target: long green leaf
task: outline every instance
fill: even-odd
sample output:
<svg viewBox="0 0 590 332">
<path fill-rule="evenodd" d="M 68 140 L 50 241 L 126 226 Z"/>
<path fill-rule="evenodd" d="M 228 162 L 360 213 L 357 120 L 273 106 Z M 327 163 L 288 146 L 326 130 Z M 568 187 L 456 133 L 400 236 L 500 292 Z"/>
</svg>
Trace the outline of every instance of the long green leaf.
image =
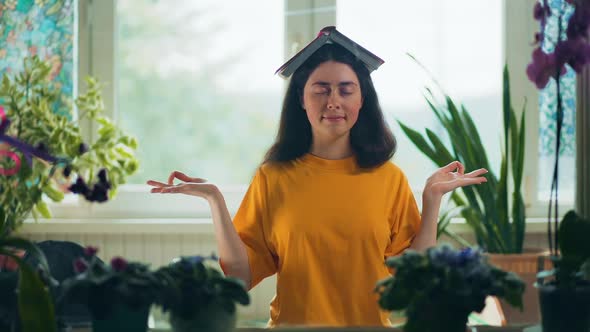
<svg viewBox="0 0 590 332">
<path fill-rule="evenodd" d="M 508 206 L 508 189 L 507 176 L 508 178 L 506 163 L 507 165 L 507 156 L 503 153 L 502 153 L 500 178 L 497 189 L 497 198 L 495 202 L 495 207 L 498 212 L 498 217 L 497 222 L 500 229 L 502 233 L 502 237 L 505 247 L 511 248 L 510 233 Z"/>
<path fill-rule="evenodd" d="M 430 130 L 431 129 L 426 128 L 426 132 L 427 136 L 430 140 L 439 158 L 438 159 L 437 163 L 439 167 L 445 166 L 451 162 L 455 159 L 435 133 Z"/>
<path fill-rule="evenodd" d="M 398 120 L 397 122 L 400 126 L 402 130 L 414 145 L 424 154 L 431 159 L 435 158 L 436 153 L 422 136 L 419 132 L 415 131 Z"/>
<path fill-rule="evenodd" d="M 445 229 L 444 231 L 444 235 L 445 235 L 456 241 L 458 243 L 463 247 L 471 247 L 472 245 L 462 237 L 460 236 L 456 233 L 448 229 Z"/>
<path fill-rule="evenodd" d="M 476 127 L 471 117 L 467 111 L 463 106 L 462 109 L 462 115 L 464 123 L 470 139 L 474 142 L 474 146 L 476 150 L 480 151 L 480 153 L 476 155 L 478 156 L 478 163 L 479 167 L 488 169 L 491 173 L 491 169 L 489 163 L 485 146 L 482 143 L 480 136 Z M 495 188 L 496 182 L 495 175 L 488 178 L 487 185 L 492 187 L 492 189 Z"/>
<path fill-rule="evenodd" d="M 21 262 L 19 270 L 18 303 L 22 329 L 23 332 L 57 332 L 57 328 L 52 300 L 46 287 L 36 273 L 28 264 Z"/>
<path fill-rule="evenodd" d="M 450 224 L 453 218 L 458 217 L 456 216 L 462 215 L 463 211 L 470 208 L 471 207 L 465 206 L 456 206 L 452 208 L 445 211 L 441 216 L 437 224 L 437 238 L 445 232 Z"/>
<path fill-rule="evenodd" d="M 34 243 L 26 239 L 15 237 L 0 238 L 0 248 L 9 248 L 20 249 L 25 250 L 28 254 L 33 256 L 39 260 L 41 267 L 47 271 L 49 271 L 49 266 L 46 259 L 44 254 Z"/>
</svg>

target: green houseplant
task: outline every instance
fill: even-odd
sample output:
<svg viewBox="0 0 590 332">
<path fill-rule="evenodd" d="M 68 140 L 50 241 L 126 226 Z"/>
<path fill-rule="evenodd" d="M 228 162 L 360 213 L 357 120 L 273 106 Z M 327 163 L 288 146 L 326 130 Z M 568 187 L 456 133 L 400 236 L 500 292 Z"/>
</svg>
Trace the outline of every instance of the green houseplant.
<svg viewBox="0 0 590 332">
<path fill-rule="evenodd" d="M 0 286 L 3 290 L 12 294 L 1 294 L 0 307 L 0 331 L 7 331 L 15 326 L 17 310 L 11 306 L 13 297 L 17 297 L 18 314 L 20 318 L 20 327 L 22 332 L 46 331 L 51 332 L 58 331 L 54 311 L 54 305 L 50 295 L 49 286 L 49 268 L 44 255 L 33 243 L 25 239 L 0 235 L 0 255 L 11 258 L 19 266 L 18 271 L 0 271 Z M 25 250 L 31 255 L 36 257 L 40 264 L 38 268 L 25 263 L 20 255 L 15 254 L 15 249 Z"/>
<path fill-rule="evenodd" d="M 540 89 L 544 89 L 549 82 L 553 83 L 556 91 L 555 115 L 555 155 L 550 196 L 547 226 L 548 243 L 551 253 L 553 269 L 539 273 L 537 286 L 541 303 L 542 327 L 544 332 L 568 331 L 581 332 L 590 332 L 590 241 L 590 220 L 585 220 L 573 211 L 567 212 L 560 223 L 558 205 L 560 152 L 564 114 L 564 106 L 561 76 L 566 73 L 566 64 L 578 74 L 590 61 L 590 0 L 557 0 L 550 2 L 545 0 L 537 2 L 533 10 L 534 18 L 539 21 L 541 30 L 535 37 L 537 45 L 532 55 L 532 61 L 528 66 L 526 72 L 529 79 Z M 548 29 L 548 22 L 551 18 L 555 24 L 555 29 Z"/>
<path fill-rule="evenodd" d="M 558 239 L 559 255 L 552 255 L 551 260 L 555 268 L 538 273 L 538 281 L 536 285 L 539 290 L 541 306 L 543 332 L 550 332 L 562 331 L 585 332 L 590 331 L 590 241 L 590 220 L 584 220 L 573 211 L 569 211 L 560 222 L 558 232 Z"/>
<path fill-rule="evenodd" d="M 78 274 L 74 277 L 65 280 L 62 284 L 59 301 L 73 301 L 86 304 L 92 316 L 93 331 L 98 332 L 124 332 L 147 332 L 147 321 L 150 307 L 156 298 L 158 282 L 153 272 L 149 270 L 148 266 L 137 262 L 129 262 L 121 257 L 114 257 L 108 265 L 96 256 L 97 249 L 93 247 L 86 247 L 85 252 L 85 257 L 81 257 L 73 263 Z"/>
<path fill-rule="evenodd" d="M 407 320 L 403 328 L 405 332 L 439 331 L 454 332 L 465 332 L 469 314 L 474 311 L 480 312 L 484 309 L 486 296 L 495 296 L 506 299 L 513 306 L 522 306 L 522 296 L 524 289 L 524 284 L 518 276 L 510 272 L 503 271 L 487 262 L 487 257 L 478 250 L 468 247 L 461 250 L 457 250 L 448 245 L 442 245 L 427 249 L 425 253 L 407 250 L 401 256 L 391 257 L 386 260 L 386 265 L 394 270 L 394 275 L 378 282 L 375 290 L 379 295 L 379 306 L 386 310 L 404 310 Z"/>
<path fill-rule="evenodd" d="M 242 281 L 232 277 L 227 277 L 215 268 L 207 264 L 206 260 L 218 260 L 215 256 L 208 257 L 192 256 L 177 259 L 167 266 L 160 267 L 155 273 L 160 282 L 160 291 L 156 303 L 162 307 L 163 311 L 170 313 L 170 324 L 175 332 L 230 332 L 236 327 L 236 304 L 246 305 L 250 304 L 250 297 Z"/>
<path fill-rule="evenodd" d="M 451 149 L 432 130 L 427 128 L 425 136 L 398 120 L 398 122 L 403 131 L 416 147 L 437 165 L 441 167 L 456 159 L 464 164 L 466 169 L 486 168 L 490 171 L 485 177 L 489 180 L 485 186 L 464 187 L 452 194 L 451 199 L 457 207 L 463 207 L 460 213 L 468 225 L 473 229 L 478 246 L 490 253 L 522 253 L 526 221 L 524 202 L 521 187 L 522 183 L 525 146 L 525 132 L 524 109 L 519 122 L 511 103 L 509 76 L 508 70 L 505 66 L 503 76 L 503 136 L 502 157 L 499 176 L 490 166 L 485 147 L 482 143 L 479 133 L 469 113 L 464 106 L 458 106 L 449 95 L 445 95 L 445 104 L 441 106 L 437 103 L 431 90 L 427 89 L 426 101 L 449 137 Z"/>
<path fill-rule="evenodd" d="M 137 144 L 135 139 L 127 135 L 102 114 L 104 107 L 99 84 L 92 78 L 88 78 L 88 90 L 75 100 L 79 116 L 75 118 L 71 108 L 54 110 L 53 106 L 61 93 L 60 89 L 49 81 L 50 66 L 36 57 L 24 58 L 24 70 L 12 77 L 5 72 L 0 87 L 0 235 L 10 234 L 19 227 L 28 215 L 50 217 L 50 212 L 44 200 L 44 196 L 55 202 L 63 200 L 65 191 L 80 194 L 88 201 L 102 202 L 115 195 L 117 187 L 125 182 L 126 178 L 137 170 L 138 162 L 134 155 Z M 93 142 L 85 142 L 78 123 L 87 118 L 98 128 Z"/>
<path fill-rule="evenodd" d="M 429 128 L 424 135 L 398 121 L 403 131 L 422 153 L 440 167 L 453 160 L 459 160 L 469 169 L 485 168 L 489 170 L 486 176 L 488 180 L 485 186 L 465 187 L 452 193 L 450 201 L 455 205 L 455 209 L 473 231 L 477 243 L 490 257 L 490 262 L 503 269 L 518 273 L 528 286 L 534 283 L 537 271 L 534 267 L 538 256 L 546 253 L 543 249 L 523 248 L 526 226 L 526 217 L 522 187 L 524 170 L 525 142 L 525 105 L 518 120 L 511 100 L 509 71 L 506 65 L 503 70 L 502 116 L 503 122 L 502 132 L 501 157 L 499 174 L 491 168 L 486 148 L 482 142 L 478 130 L 469 112 L 464 106 L 460 106 L 448 95 L 444 93 L 445 103 L 437 103 L 432 91 L 427 89 L 426 100 L 449 139 L 448 145 Z M 524 296 L 524 310 L 516 310 L 507 305 L 503 305 L 505 317 L 509 323 L 532 323 L 539 320 L 538 298 L 533 290 L 527 289 Z M 440 225 L 438 229 L 448 226 L 448 217 L 445 224 Z"/>
<path fill-rule="evenodd" d="M 88 78 L 88 91 L 75 100 L 80 117 L 74 117 L 71 105 L 55 110 L 57 99 L 63 100 L 59 86 L 52 84 L 49 79 L 51 69 L 49 64 L 35 56 L 24 59 L 24 71 L 12 75 L 4 72 L 0 86 L 0 259 L 0 272 L 4 278 L 13 273 L 19 274 L 18 291 L 19 312 L 23 331 L 52 331 L 56 329 L 52 302 L 47 288 L 33 268 L 23 263 L 23 253 L 37 256 L 45 271 L 50 271 L 42 252 L 31 241 L 13 236 L 26 217 L 32 214 L 35 219 L 40 215 L 49 219 L 50 213 L 43 197 L 60 202 L 68 192 L 82 195 L 87 201 L 102 202 L 114 196 L 117 186 L 125 182 L 126 177 L 137 171 L 138 163 L 134 156 L 137 143 L 135 139 L 125 134 L 101 114 L 104 108 L 99 85 L 94 79 Z M 97 128 L 93 142 L 84 142 L 79 126 L 79 121 L 87 117 Z M 18 272 L 4 271 L 8 267 L 20 267 Z M 14 289 L 1 288 L 12 293 Z M 6 298 L 12 294 L 0 294 Z"/>
</svg>

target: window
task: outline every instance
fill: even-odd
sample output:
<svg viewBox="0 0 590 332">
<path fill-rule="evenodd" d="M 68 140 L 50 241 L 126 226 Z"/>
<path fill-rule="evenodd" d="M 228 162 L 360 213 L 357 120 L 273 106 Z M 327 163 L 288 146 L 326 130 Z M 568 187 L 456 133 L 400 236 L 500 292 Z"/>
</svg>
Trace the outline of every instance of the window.
<svg viewBox="0 0 590 332">
<path fill-rule="evenodd" d="M 430 0 L 395 2 L 383 0 L 370 0 L 361 2 L 352 0 L 339 0 L 337 8 L 337 22 L 339 29 L 353 39 L 362 40 L 366 47 L 384 59 L 386 63 L 372 75 L 384 112 L 398 140 L 398 151 L 393 160 L 405 171 L 414 190 L 421 191 L 428 176 L 436 169 L 435 165 L 409 141 L 397 124 L 397 119 L 424 134 L 424 127 L 432 128 L 440 137 L 447 137 L 444 129 L 438 123 L 423 97 L 426 86 L 436 92 L 436 86 L 427 73 L 405 53 L 410 53 L 420 61 L 455 101 L 463 103 L 474 119 L 487 150 L 491 165 L 499 170 L 501 145 L 498 129 L 501 125 L 502 103 L 501 95 L 503 62 L 502 5 L 501 1 L 473 1 L 465 0 L 445 2 Z M 466 12 L 483 13 L 487 15 L 465 15 Z M 367 10 L 367 8 L 379 8 L 379 10 Z"/>
<path fill-rule="evenodd" d="M 560 78 L 560 87 L 564 112 L 564 119 L 561 138 L 559 183 L 558 194 L 561 202 L 567 202 L 573 205 L 575 188 L 575 144 L 576 75 L 572 68 L 567 65 L 567 73 Z M 539 133 L 539 162 L 538 166 L 539 178 L 537 196 L 537 200 L 548 202 L 550 197 L 551 183 L 554 168 L 556 136 L 556 106 L 557 100 L 556 85 L 554 80 L 550 80 L 549 84 L 539 93 L 540 120 Z M 543 50 L 547 52 L 553 52 L 555 45 L 555 37 L 558 33 L 558 17 L 562 4 L 557 1 L 550 1 L 549 4 L 554 14 L 548 18 L 543 46 Z M 566 37 L 565 29 L 568 20 L 573 11 L 573 6 L 566 6 L 564 10 L 565 16 L 562 23 L 563 37 Z"/>
<path fill-rule="evenodd" d="M 171 170 L 177 169 L 222 185 L 247 184 L 274 136 L 281 105 L 282 80 L 272 75 L 283 59 L 283 2 L 272 0 L 258 1 L 256 5 L 243 1 L 222 2 L 211 0 L 166 2 L 138 0 L 120 0 L 115 3 L 118 26 L 116 33 L 116 109 L 122 125 L 137 137 L 140 144 L 138 156 L 142 163 L 140 172 L 130 180 L 131 184 L 143 184 L 149 179 L 166 179 Z"/>
<path fill-rule="evenodd" d="M 258 0 L 248 2 L 229 0 L 221 4 L 212 0 L 166 2 L 141 0 L 92 1 L 82 28 L 88 27 L 87 55 L 81 42 L 80 63 L 88 62 L 87 72 L 107 82 L 106 103 L 123 126 L 139 138 L 142 171 L 121 189 L 116 200 L 105 205 L 90 207 L 93 217 L 131 218 L 209 217 L 207 202 L 190 197 L 149 194 L 144 182 L 149 178 L 165 179 L 171 170 L 178 169 L 221 185 L 231 212 L 235 212 L 251 177 L 275 136 L 285 82 L 272 74 L 288 57 L 307 43 L 323 26 L 336 24 L 340 30 L 387 61 L 373 76 L 385 114 L 400 143 L 395 160 L 407 174 L 414 190 L 421 190 L 426 178 L 436 167 L 407 140 L 395 122 L 400 120 L 421 131 L 426 125 L 442 134 L 423 98 L 424 87 L 433 85 L 427 73 L 404 53 L 409 52 L 418 58 L 456 101 L 463 103 L 471 113 L 487 146 L 491 164 L 498 168 L 501 142 L 501 70 L 506 60 L 512 72 L 513 106 L 520 110 L 525 98 L 536 101 L 539 95 L 533 84 L 526 79 L 525 68 L 530 60 L 531 42 L 535 27 L 531 12 L 534 2 L 452 0 L 443 4 L 434 0 L 395 2 L 385 0 L 295 1 Z M 525 188 L 530 216 L 544 216 L 546 203 L 539 194 L 543 189 L 537 181 L 543 171 L 538 151 L 532 148 L 527 156 Z M 539 135 L 539 111 L 536 103 L 529 102 L 527 108 L 527 146 L 535 146 L 542 139 Z"/>
</svg>

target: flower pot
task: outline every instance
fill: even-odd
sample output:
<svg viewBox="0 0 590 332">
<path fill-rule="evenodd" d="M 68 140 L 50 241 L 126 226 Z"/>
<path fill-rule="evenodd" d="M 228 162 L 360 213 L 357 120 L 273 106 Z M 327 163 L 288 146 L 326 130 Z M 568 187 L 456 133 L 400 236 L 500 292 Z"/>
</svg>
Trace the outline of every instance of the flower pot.
<svg viewBox="0 0 590 332">
<path fill-rule="evenodd" d="M 426 301 L 423 301 L 412 309 L 406 310 L 406 315 L 407 319 L 403 329 L 406 332 L 440 331 L 451 332 L 465 332 L 471 330 L 467 327 L 468 317 L 470 312 L 458 307 L 454 301 L 449 299 L 439 298 Z"/>
<path fill-rule="evenodd" d="M 18 272 L 14 271 L 0 271 L 0 331 L 13 331 L 18 319 L 17 304 L 17 295 L 16 290 L 18 282 Z"/>
<path fill-rule="evenodd" d="M 230 314 L 219 305 L 209 305 L 206 307 L 198 308 L 193 316 L 189 319 L 182 318 L 174 313 L 170 313 L 170 324 L 174 332 L 230 332 L 234 330 L 236 326 L 237 316 L 236 312 Z"/>
<path fill-rule="evenodd" d="M 567 288 L 557 287 L 553 285 L 543 285 L 538 287 L 541 311 L 542 325 L 543 332 L 561 332 L 565 331 L 572 332 L 590 332 L 590 285 L 585 285 L 574 288 Z"/>
<path fill-rule="evenodd" d="M 145 306 L 137 308 L 133 308 L 121 303 L 115 303 L 106 317 L 100 319 L 98 318 L 93 318 L 92 323 L 92 328 L 93 332 L 146 332 L 148 327 L 147 324 L 150 306 Z"/>
<path fill-rule="evenodd" d="M 523 296 L 523 312 L 518 308 L 513 307 L 500 298 L 500 301 L 504 316 L 508 324 L 537 324 L 540 320 L 539 298 L 536 291 L 533 286 L 536 280 L 536 275 L 538 271 L 538 256 L 549 256 L 548 251 L 541 249 L 525 248 L 522 254 L 488 254 L 490 263 L 503 270 L 512 272 L 518 275 L 524 282 L 526 286 Z M 545 259 L 545 265 L 544 269 L 551 269 L 550 263 L 549 259 Z"/>
</svg>

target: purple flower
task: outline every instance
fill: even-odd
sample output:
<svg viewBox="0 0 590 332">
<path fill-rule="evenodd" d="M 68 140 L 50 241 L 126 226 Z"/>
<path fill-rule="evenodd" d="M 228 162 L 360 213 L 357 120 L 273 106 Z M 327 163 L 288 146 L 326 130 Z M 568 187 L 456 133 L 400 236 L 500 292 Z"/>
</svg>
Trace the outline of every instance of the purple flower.
<svg viewBox="0 0 590 332">
<path fill-rule="evenodd" d="M 128 264 L 126 260 L 124 258 L 117 256 L 118 257 L 114 257 L 111 261 L 111 266 L 115 271 L 119 272 L 123 271 L 127 268 Z"/>
<path fill-rule="evenodd" d="M 533 12 L 533 16 L 535 20 L 543 20 L 547 17 L 550 16 L 550 8 L 543 5 L 539 2 L 537 2 L 534 7 Z"/>
<path fill-rule="evenodd" d="M 82 273 L 86 271 L 88 267 L 88 265 L 84 259 L 80 258 L 79 258 L 74 261 L 74 269 L 76 273 Z"/>
<path fill-rule="evenodd" d="M 46 144 L 42 142 L 40 142 L 35 146 L 35 150 L 36 149 L 43 152 L 48 152 L 48 148 Z"/>
<path fill-rule="evenodd" d="M 104 202 L 108 200 L 108 187 L 110 187 L 110 184 L 96 183 L 92 189 L 85 197 L 88 201 L 93 202 Z"/>
<path fill-rule="evenodd" d="M 543 40 L 544 36 L 542 32 L 538 32 L 536 33 L 535 34 L 535 44 L 540 44 Z"/>
<path fill-rule="evenodd" d="M 104 184 L 108 184 L 107 177 L 106 169 L 102 168 L 98 173 L 98 177 L 100 182 Z"/>
<path fill-rule="evenodd" d="M 459 252 L 458 259 L 458 263 L 461 267 L 471 262 L 473 262 L 479 260 L 481 256 L 481 254 L 479 250 L 473 249 L 469 247 L 463 249 Z"/>
<path fill-rule="evenodd" d="M 63 174 L 66 178 L 70 176 L 72 171 L 72 166 L 70 165 L 66 165 L 68 166 L 65 166 L 63 170 Z"/>
<path fill-rule="evenodd" d="M 569 20 L 567 30 L 567 37 L 572 40 L 580 37 L 587 38 L 589 37 L 590 17 L 590 5 L 578 5 L 574 12 Z"/>
<path fill-rule="evenodd" d="M 84 143 L 81 143 L 79 146 L 79 147 L 78 151 L 80 155 L 81 155 L 87 152 L 88 150 L 88 145 Z"/>
<path fill-rule="evenodd" d="M 566 63 L 570 65 L 575 72 L 579 74 L 585 65 L 590 62 L 590 45 L 581 38 L 576 38 L 576 39 L 561 41 L 556 45 L 555 49 L 555 53 L 556 61 L 557 65 L 562 66 Z"/>
<path fill-rule="evenodd" d="M 95 256 L 98 251 L 98 248 L 93 246 L 86 246 L 84 250 L 84 255 L 87 257 L 91 257 Z"/>
<path fill-rule="evenodd" d="M 85 196 L 89 193 L 90 190 L 84 180 L 80 177 L 78 177 L 75 183 L 68 188 L 72 193 L 77 194 L 81 194 Z"/>
<path fill-rule="evenodd" d="M 527 70 L 527 75 L 530 80 L 536 84 L 537 88 L 541 89 L 545 87 L 551 77 L 555 75 L 556 69 L 556 58 L 554 53 L 547 54 L 542 51 L 540 47 L 539 47 L 534 50 L 532 55 L 533 61 L 528 65 Z M 561 74 L 565 73 L 565 69 L 563 66 L 561 69 Z"/>
</svg>

